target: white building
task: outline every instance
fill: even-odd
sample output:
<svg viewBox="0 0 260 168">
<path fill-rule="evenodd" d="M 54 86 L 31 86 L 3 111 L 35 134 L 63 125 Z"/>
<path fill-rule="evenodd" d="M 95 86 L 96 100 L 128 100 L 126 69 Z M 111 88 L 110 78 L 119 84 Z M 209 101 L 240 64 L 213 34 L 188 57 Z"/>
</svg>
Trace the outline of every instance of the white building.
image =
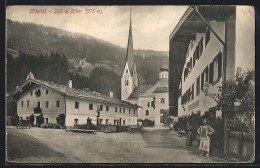
<svg viewBox="0 0 260 168">
<path fill-rule="evenodd" d="M 61 114 L 65 114 L 66 117 L 65 122 L 66 127 L 72 127 L 76 125 L 86 124 L 88 119 L 90 119 L 93 125 L 97 125 L 97 115 L 98 107 L 100 110 L 100 120 L 101 124 L 108 125 L 137 125 L 137 108 L 139 107 L 128 102 L 119 100 L 114 98 L 112 93 L 110 93 L 110 97 L 101 94 L 88 89 L 84 90 L 72 88 L 72 83 L 71 79 L 68 83 L 68 86 L 61 85 L 51 82 L 35 79 L 31 72 L 27 77 L 27 78 L 24 84 L 16 89 L 10 96 L 17 101 L 17 113 L 20 118 L 25 119 L 33 114 L 35 117 L 41 114 L 40 113 L 36 114 L 34 109 L 37 107 L 40 108 L 44 118 L 45 124 L 50 123 L 57 124 L 56 117 Z"/>
<path fill-rule="evenodd" d="M 146 85 L 138 86 L 138 78 L 136 68 L 136 63 L 134 57 L 133 42 L 132 35 L 131 16 L 130 12 L 130 25 L 129 32 L 127 49 L 126 58 L 124 69 L 121 80 L 121 99 L 137 105 L 141 107 L 138 111 L 138 119 L 144 120 L 147 119 L 155 122 L 155 126 L 161 126 L 163 125 L 160 119 L 163 113 L 163 110 L 168 110 L 168 67 L 164 66 L 161 68 L 161 72 L 159 74 L 159 81 L 154 85 Z"/>
<path fill-rule="evenodd" d="M 231 79 L 235 79 L 235 74 L 236 70 L 241 64 L 240 60 L 246 60 L 242 57 L 247 57 L 247 61 L 244 61 L 244 64 L 252 64 L 248 61 L 254 60 L 254 55 L 252 50 L 248 55 L 239 55 L 238 49 L 241 44 L 247 45 L 248 40 L 236 41 L 236 37 L 241 33 L 241 29 L 238 29 L 236 20 L 238 19 L 235 6 L 199 6 L 199 8 L 189 7 L 186 11 L 170 35 L 169 70 L 169 85 L 170 111 L 176 115 L 174 116 L 181 116 L 196 113 L 205 114 L 214 117 L 222 117 L 221 111 L 217 111 L 213 108 L 217 105 L 216 97 L 220 95 L 218 87 L 222 85 L 222 81 Z M 205 86 L 209 84 L 207 94 Z"/>
<path fill-rule="evenodd" d="M 138 108 L 138 118 L 139 120 L 143 120 L 147 119 L 153 121 L 154 121 L 154 126 L 156 127 L 160 127 L 164 125 L 162 120 L 163 112 L 169 108 L 168 99 L 168 67 L 164 66 L 160 68 L 159 79 L 154 85 L 144 85 L 135 87 L 128 99 L 132 104 L 136 104 L 142 108 Z"/>
</svg>

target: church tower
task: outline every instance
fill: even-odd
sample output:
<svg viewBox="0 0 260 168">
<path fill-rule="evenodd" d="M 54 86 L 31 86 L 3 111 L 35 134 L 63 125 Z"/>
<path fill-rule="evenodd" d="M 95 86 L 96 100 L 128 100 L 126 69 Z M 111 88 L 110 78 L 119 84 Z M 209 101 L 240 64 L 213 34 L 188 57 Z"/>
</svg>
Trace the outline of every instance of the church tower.
<svg viewBox="0 0 260 168">
<path fill-rule="evenodd" d="M 127 50 L 125 63 L 124 67 L 124 71 L 121 80 L 121 99 L 127 101 L 127 100 L 129 96 L 132 92 L 134 90 L 135 86 L 138 86 L 138 80 L 136 68 L 136 63 L 134 58 L 133 41 L 132 35 L 131 16 L 131 9 L 130 11 L 130 23 L 128 41 Z"/>
</svg>

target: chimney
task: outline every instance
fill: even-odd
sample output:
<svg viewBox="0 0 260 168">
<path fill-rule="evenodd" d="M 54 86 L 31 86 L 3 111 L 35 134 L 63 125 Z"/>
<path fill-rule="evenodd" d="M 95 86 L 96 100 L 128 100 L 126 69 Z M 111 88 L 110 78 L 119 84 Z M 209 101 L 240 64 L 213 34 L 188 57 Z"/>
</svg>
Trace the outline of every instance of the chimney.
<svg viewBox="0 0 260 168">
<path fill-rule="evenodd" d="M 113 98 L 113 91 L 110 91 L 110 98 Z"/>
<path fill-rule="evenodd" d="M 68 82 L 68 87 L 71 88 L 72 88 L 72 80 L 71 78 Z"/>
</svg>

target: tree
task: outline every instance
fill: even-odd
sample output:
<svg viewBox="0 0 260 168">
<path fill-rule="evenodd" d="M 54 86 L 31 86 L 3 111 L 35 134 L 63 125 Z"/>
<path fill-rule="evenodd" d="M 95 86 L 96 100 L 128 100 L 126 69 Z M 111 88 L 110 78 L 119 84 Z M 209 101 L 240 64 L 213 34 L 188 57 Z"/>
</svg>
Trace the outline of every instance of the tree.
<svg viewBox="0 0 260 168">
<path fill-rule="evenodd" d="M 164 124 L 168 126 L 170 126 L 170 125 L 173 121 L 173 120 L 170 115 L 168 108 L 167 110 L 163 110 L 162 113 L 163 111 L 163 115 L 161 119 L 163 123 Z"/>
<path fill-rule="evenodd" d="M 40 115 L 36 117 L 37 126 L 40 127 L 42 123 L 43 124 L 44 123 L 44 119 L 43 114 Z"/>
<path fill-rule="evenodd" d="M 65 125 L 65 114 L 60 114 L 57 118 L 56 116 L 57 123 L 58 125 L 63 126 Z"/>
<path fill-rule="evenodd" d="M 29 118 L 29 122 L 32 127 L 34 124 L 35 118 L 34 120 L 34 115 L 32 114 Z"/>
<path fill-rule="evenodd" d="M 247 118 L 249 121 L 249 127 L 252 131 L 253 126 L 252 123 L 252 117 L 254 116 L 255 112 L 255 90 L 254 81 L 255 75 L 254 70 L 243 70 L 242 68 L 238 68 L 236 72 L 236 75 L 235 80 L 228 80 L 223 82 L 222 86 L 219 87 L 219 91 L 221 92 L 221 96 L 217 99 L 217 104 L 216 109 L 220 110 L 221 109 L 231 124 L 232 122 L 235 128 L 239 123 L 241 127 L 241 124 L 242 118 Z"/>
</svg>

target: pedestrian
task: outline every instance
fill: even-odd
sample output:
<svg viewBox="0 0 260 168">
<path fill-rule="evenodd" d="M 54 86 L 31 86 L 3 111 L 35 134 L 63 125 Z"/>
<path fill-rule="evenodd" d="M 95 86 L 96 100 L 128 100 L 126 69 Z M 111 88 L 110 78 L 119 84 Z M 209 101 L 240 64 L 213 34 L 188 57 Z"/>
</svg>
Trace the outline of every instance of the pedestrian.
<svg viewBox="0 0 260 168">
<path fill-rule="evenodd" d="M 192 127 L 188 122 L 187 126 L 186 141 L 186 146 L 192 146 L 193 144 L 193 138 Z"/>
<path fill-rule="evenodd" d="M 206 153 L 206 157 L 209 157 L 210 141 L 210 136 L 215 132 L 213 128 L 209 125 L 208 126 L 208 121 L 207 119 L 203 119 L 203 121 L 202 119 L 203 125 L 200 126 L 197 131 L 200 137 L 200 143 L 199 148 L 201 152 L 200 156 L 203 156 L 205 152 Z"/>
</svg>

